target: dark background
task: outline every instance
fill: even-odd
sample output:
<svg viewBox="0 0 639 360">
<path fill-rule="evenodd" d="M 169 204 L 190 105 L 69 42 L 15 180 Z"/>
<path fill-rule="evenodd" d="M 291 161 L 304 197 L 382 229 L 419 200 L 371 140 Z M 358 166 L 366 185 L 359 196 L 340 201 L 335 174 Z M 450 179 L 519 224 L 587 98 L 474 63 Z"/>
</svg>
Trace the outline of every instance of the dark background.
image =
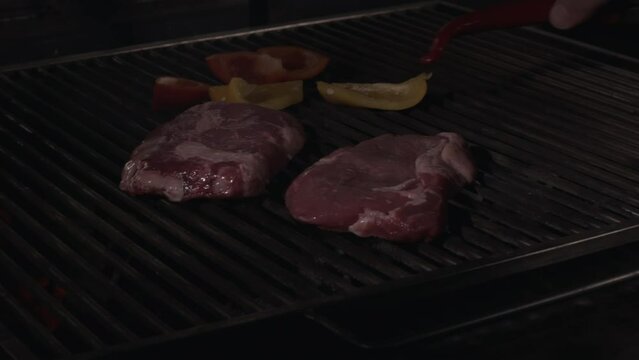
<svg viewBox="0 0 639 360">
<path fill-rule="evenodd" d="M 306 0 L 302 1 L 292 0 L 251 1 L 245 0 L 0 0 L 0 39 L 3 51 L 0 57 L 0 63 L 7 64 L 83 52 L 107 49 L 143 43 L 274 23 L 278 23 L 357 10 L 404 3 L 409 1 L 393 0 Z"/>
<path fill-rule="evenodd" d="M 72 54 L 109 49 L 155 41 L 166 40 L 208 33 L 287 22 L 410 3 L 408 0 L 199 0 L 0 0 L 0 66 Z M 625 30 L 603 28 L 564 32 L 565 34 L 625 52 L 637 52 L 631 35 Z M 496 1 L 486 0 L 453 0 L 449 2 L 472 7 L 480 7 Z"/>
</svg>

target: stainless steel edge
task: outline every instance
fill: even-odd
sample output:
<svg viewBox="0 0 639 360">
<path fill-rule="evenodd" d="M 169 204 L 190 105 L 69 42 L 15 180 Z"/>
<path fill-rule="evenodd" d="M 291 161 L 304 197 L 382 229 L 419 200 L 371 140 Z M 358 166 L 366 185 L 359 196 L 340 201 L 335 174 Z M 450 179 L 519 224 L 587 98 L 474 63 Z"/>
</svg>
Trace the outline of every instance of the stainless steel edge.
<svg viewBox="0 0 639 360">
<path fill-rule="evenodd" d="M 350 13 L 340 16 L 328 16 L 300 21 L 292 21 L 287 23 L 262 27 L 238 29 L 228 31 L 203 34 L 181 38 L 134 45 L 112 49 L 89 52 L 10 65 L 0 67 L 0 73 L 58 64 L 74 62 L 100 57 L 124 54 L 139 51 L 156 49 L 178 45 L 257 34 L 267 32 L 341 21 L 346 20 L 385 14 L 399 11 L 423 8 L 428 6 L 443 5 L 453 9 L 466 12 L 473 9 L 446 1 L 430 0 L 432 1 L 420 1 L 404 5 L 388 7 Z M 621 59 L 639 65 L 639 59 L 600 47 L 534 27 L 525 27 L 526 30 L 574 45 Z"/>
<path fill-rule="evenodd" d="M 32 68 L 43 66 L 66 63 L 90 59 L 100 57 L 124 54 L 139 51 L 156 49 L 178 45 L 221 39 L 244 36 L 266 32 L 288 29 L 326 23 L 334 22 L 390 13 L 398 11 L 416 9 L 428 6 L 433 6 L 444 2 L 438 1 L 420 1 L 406 5 L 387 7 L 350 13 L 340 16 L 328 16 L 300 21 L 294 21 L 282 24 L 251 28 L 236 29 L 229 31 L 218 32 L 207 34 L 203 34 L 176 39 L 166 40 L 129 46 L 106 50 L 88 52 L 84 53 L 16 64 L 5 66 L 0 66 L 0 72 L 7 72 Z"/>
</svg>

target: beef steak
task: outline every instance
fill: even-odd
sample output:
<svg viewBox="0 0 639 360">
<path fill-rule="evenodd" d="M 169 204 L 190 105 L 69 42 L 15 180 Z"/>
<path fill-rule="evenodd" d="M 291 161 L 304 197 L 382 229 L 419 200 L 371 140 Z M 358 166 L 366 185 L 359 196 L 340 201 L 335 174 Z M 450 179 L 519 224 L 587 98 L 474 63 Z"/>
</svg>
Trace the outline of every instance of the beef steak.
<svg viewBox="0 0 639 360">
<path fill-rule="evenodd" d="M 133 195 L 148 194 L 160 194 L 175 202 L 196 198 L 225 198 L 254 196 L 263 191 L 270 178 L 285 166 L 288 162 L 303 146 L 305 139 L 303 130 L 298 121 L 286 113 L 248 104 L 232 104 L 208 102 L 193 107 L 151 132 L 147 137 L 133 152 L 122 173 L 120 189 Z"/>
<path fill-rule="evenodd" d="M 286 192 L 286 204 L 293 217 L 301 222 L 313 224 L 325 229 L 337 231 L 349 231 L 361 237 L 372 236 L 397 241 L 414 241 L 439 235 L 443 229 L 447 197 L 460 187 L 472 182 L 475 175 L 475 167 L 465 147 L 464 139 L 453 133 L 441 133 L 435 136 L 409 135 L 383 135 L 360 143 L 355 146 L 342 148 L 319 160 L 295 179 Z"/>
</svg>

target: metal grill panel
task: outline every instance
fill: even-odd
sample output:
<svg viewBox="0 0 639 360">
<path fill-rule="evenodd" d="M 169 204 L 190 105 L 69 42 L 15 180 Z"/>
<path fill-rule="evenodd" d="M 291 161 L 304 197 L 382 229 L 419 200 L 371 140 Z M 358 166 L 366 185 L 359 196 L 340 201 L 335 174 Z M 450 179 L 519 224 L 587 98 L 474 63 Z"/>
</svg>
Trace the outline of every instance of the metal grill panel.
<svg viewBox="0 0 639 360">
<path fill-rule="evenodd" d="M 333 63 L 321 77 L 325 81 L 402 81 L 421 70 L 415 62 L 437 29 L 459 11 L 445 4 L 340 20 L 164 46 L 4 72 L 0 77 L 0 153 L 3 175 L 0 179 L 0 232 L 3 243 L 0 253 L 0 302 L 3 309 L 0 327 L 3 350 L 12 357 L 66 357 L 176 334 L 203 325 L 226 324 L 346 296 L 398 281 L 443 274 L 557 244 L 562 239 L 631 225 L 639 212 L 637 157 L 639 77 L 637 62 L 527 30 L 500 31 L 462 38 L 451 44 L 429 84 L 430 92 L 425 102 L 414 109 L 394 113 L 332 106 L 319 99 L 312 81 L 305 82 L 305 102 L 290 109 L 310 133 L 307 146 L 258 198 L 229 201 L 193 201 L 179 205 L 155 198 L 132 198 L 117 189 L 120 172 L 132 149 L 167 117 L 150 112 L 151 87 L 156 76 L 173 75 L 214 83 L 203 58 L 211 53 L 250 49 L 269 45 L 296 44 L 329 53 Z M 441 131 L 457 131 L 474 146 L 482 183 L 451 200 L 449 234 L 430 243 L 404 245 L 317 230 L 292 221 L 283 203 L 283 193 L 293 177 L 331 150 L 386 133 L 435 133 Z M 54 331 L 20 296 L 21 291 L 61 323 Z M 37 281 L 43 277 L 65 290 L 65 296 L 59 299 Z"/>
</svg>

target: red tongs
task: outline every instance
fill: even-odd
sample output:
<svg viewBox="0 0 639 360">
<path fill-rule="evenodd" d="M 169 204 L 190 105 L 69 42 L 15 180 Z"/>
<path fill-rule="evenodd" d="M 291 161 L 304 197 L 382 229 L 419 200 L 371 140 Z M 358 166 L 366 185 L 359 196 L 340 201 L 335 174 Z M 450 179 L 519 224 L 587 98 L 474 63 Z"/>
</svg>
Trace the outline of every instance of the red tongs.
<svg viewBox="0 0 639 360">
<path fill-rule="evenodd" d="M 533 25 L 547 22 L 552 8 L 556 0 L 520 0 L 518 1 L 511 1 L 461 16 L 456 18 L 441 28 L 436 35 L 429 52 L 420 59 L 421 64 L 429 68 L 440 58 L 444 48 L 452 38 L 459 35 L 489 30 Z M 599 19 L 607 23 L 619 22 L 626 7 L 634 1 L 623 1 L 613 0 L 606 6 L 607 10 L 599 10 Z"/>
</svg>

